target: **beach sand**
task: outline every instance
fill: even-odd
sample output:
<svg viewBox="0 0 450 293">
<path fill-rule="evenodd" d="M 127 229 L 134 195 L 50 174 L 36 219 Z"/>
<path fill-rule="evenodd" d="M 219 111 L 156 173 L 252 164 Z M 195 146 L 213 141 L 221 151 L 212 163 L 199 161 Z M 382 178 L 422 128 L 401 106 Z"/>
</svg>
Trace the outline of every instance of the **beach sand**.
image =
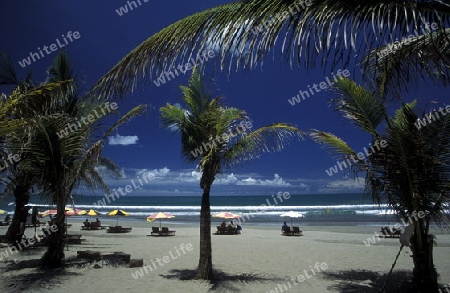
<svg viewBox="0 0 450 293">
<path fill-rule="evenodd" d="M 68 232 L 72 234 L 83 234 L 83 244 L 71 245 L 65 252 L 68 265 L 64 270 L 42 271 L 35 268 L 38 260 L 45 251 L 45 247 L 21 251 L 0 261 L 0 292 L 191 292 L 207 292 L 211 290 L 219 292 L 378 292 L 384 283 L 400 246 L 398 239 L 382 239 L 368 248 L 363 241 L 372 237 L 380 227 L 359 226 L 343 227 L 308 226 L 300 228 L 304 231 L 304 237 L 282 237 L 278 229 L 271 227 L 244 225 L 243 235 L 212 235 L 212 257 L 216 280 L 210 283 L 191 279 L 198 263 L 199 251 L 199 228 L 194 226 L 174 226 L 168 221 L 162 225 L 177 231 L 174 237 L 148 237 L 152 223 L 119 223 L 124 225 L 133 224 L 133 230 L 126 234 L 108 234 L 105 230 L 95 231 L 80 231 L 81 223 L 70 220 L 73 225 Z M 142 259 L 147 267 L 147 273 L 142 269 L 142 277 L 132 277 L 140 268 L 131 268 L 98 262 L 101 268 L 94 268 L 94 264 L 76 260 L 77 250 L 97 250 L 103 252 L 124 252 L 130 254 L 132 259 Z M 434 250 L 435 265 L 440 275 L 439 284 L 450 284 L 450 235 L 436 229 L 437 245 Z M 402 292 L 397 288 L 407 288 L 411 278 L 413 264 L 409 248 L 405 248 L 401 253 L 390 279 L 387 292 Z M 27 236 L 33 236 L 33 229 L 28 227 Z M 4 234 L 7 227 L 0 227 L 0 233 Z M 217 222 L 211 225 L 214 232 Z M 102 221 L 107 225 L 116 223 Z"/>
</svg>

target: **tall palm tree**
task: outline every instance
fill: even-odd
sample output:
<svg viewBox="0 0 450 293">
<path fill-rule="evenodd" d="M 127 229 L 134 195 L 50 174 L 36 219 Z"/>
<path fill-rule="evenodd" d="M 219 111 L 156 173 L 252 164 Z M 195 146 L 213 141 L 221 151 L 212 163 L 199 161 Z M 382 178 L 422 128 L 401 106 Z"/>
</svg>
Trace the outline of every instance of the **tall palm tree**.
<svg viewBox="0 0 450 293">
<path fill-rule="evenodd" d="M 104 111 L 105 103 L 99 100 L 78 96 L 73 78 L 75 77 L 66 53 L 63 51 L 58 54 L 48 72 L 48 78 L 45 85 L 23 89 L 24 103 L 15 105 L 14 112 L 10 114 L 10 119 L 23 119 L 28 123 L 7 136 L 6 142 L 9 150 L 21 156 L 21 160 L 12 170 L 11 186 L 16 197 L 16 210 L 28 202 L 30 186 L 36 186 L 44 195 L 48 195 L 57 206 L 58 214 L 55 219 L 58 230 L 51 234 L 49 248 L 43 259 L 43 265 L 50 267 L 60 267 L 64 258 L 64 224 L 66 203 L 74 188 L 81 184 L 90 188 L 99 187 L 108 192 L 108 188 L 97 169 L 98 166 L 105 166 L 120 176 L 120 169 L 110 160 L 101 156 L 104 139 L 115 129 L 129 120 L 145 111 L 145 107 L 140 105 L 132 109 L 109 128 L 105 130 L 100 121 L 107 116 L 115 114 L 111 109 Z M 11 225 L 10 237 L 16 237 L 16 225 Z M 68 124 L 77 126 L 74 131 L 67 131 Z M 14 98 L 18 93 L 17 87 L 10 98 Z M 62 130 L 66 134 L 61 136 Z"/>
<path fill-rule="evenodd" d="M 192 74 L 188 86 L 181 87 L 186 108 L 182 108 L 171 104 L 160 108 L 161 118 L 163 125 L 181 133 L 182 153 L 185 159 L 190 162 L 198 162 L 198 167 L 202 173 L 199 187 L 203 190 L 201 203 L 200 226 L 200 255 L 196 278 L 209 280 L 213 278 L 212 263 L 210 199 L 210 191 L 217 174 L 224 168 L 229 167 L 239 162 L 251 160 L 265 152 L 280 151 L 288 141 L 297 138 L 302 139 L 302 131 L 291 125 L 283 123 L 278 123 L 252 130 L 247 127 L 248 117 L 245 111 L 231 107 L 227 107 L 221 104 L 220 98 L 212 98 L 206 91 L 201 72 L 195 69 Z"/>
<path fill-rule="evenodd" d="M 18 138 L 18 133 L 33 123 L 31 120 L 36 113 L 47 114 L 51 114 L 48 110 L 54 108 L 56 101 L 59 101 L 62 95 L 72 91 L 71 83 L 59 81 L 51 82 L 41 85 L 37 85 L 32 81 L 30 73 L 23 81 L 19 81 L 10 58 L 7 54 L 0 54 L 0 85 L 11 85 L 15 87 L 9 97 L 2 93 L 2 98 L 0 102 L 0 135 L 2 135 L 2 151 L 6 153 L 6 158 L 10 154 L 12 149 L 19 149 L 14 143 L 21 145 L 22 141 Z M 14 244 L 22 239 L 22 231 L 20 225 L 20 216 L 29 200 L 31 188 L 36 182 L 33 172 L 27 172 L 19 166 L 18 162 L 11 164 L 1 172 L 5 175 L 3 181 L 6 186 L 5 193 L 11 192 L 14 196 L 15 200 L 15 210 L 11 225 L 10 225 L 6 234 L 8 241 Z M 13 154 L 20 157 L 22 154 L 18 152 Z"/>
<path fill-rule="evenodd" d="M 93 95 L 112 96 L 122 95 L 135 89 L 139 81 L 144 80 L 146 74 L 157 76 L 179 64 L 184 64 L 184 60 L 196 56 L 206 49 L 216 50 L 216 60 L 222 70 L 236 68 L 252 68 L 263 63 L 264 58 L 272 50 L 281 50 L 280 58 L 288 60 L 290 65 L 311 67 L 317 64 L 324 66 L 346 66 L 363 62 L 365 71 L 369 79 L 374 79 L 384 91 L 407 88 L 415 85 L 413 78 L 431 78 L 439 82 L 448 83 L 450 79 L 449 68 L 450 29 L 446 28 L 450 22 L 450 2 L 442 0 L 425 1 L 421 0 L 393 1 L 389 0 L 304 0 L 246 0 L 224 4 L 191 15 L 168 26 L 141 43 L 121 60 L 97 82 L 92 91 Z M 435 22 L 437 27 L 429 28 Z M 397 42 L 396 46 L 388 45 Z"/>
<path fill-rule="evenodd" d="M 413 110 L 416 102 L 402 105 L 395 113 L 393 117 L 388 116 L 386 108 L 376 94 L 348 79 L 340 79 L 335 85 L 338 98 L 332 100 L 332 104 L 341 115 L 351 121 L 355 126 L 371 135 L 373 150 L 369 151 L 370 156 L 350 161 L 352 169 L 355 174 L 364 173 L 366 177 L 366 192 L 371 195 L 377 203 L 385 203 L 397 213 L 398 217 L 406 223 L 413 221 L 414 233 L 410 240 L 410 247 L 413 255 L 414 267 L 413 272 L 414 284 L 419 288 L 428 292 L 437 292 L 437 275 L 433 262 L 433 236 L 429 232 L 430 223 L 434 221 L 439 225 L 448 225 L 450 218 L 445 212 L 446 207 L 450 204 L 450 187 L 448 183 L 450 179 L 450 116 L 436 117 L 440 114 L 433 113 L 433 118 L 425 127 L 418 127 L 418 119 L 427 119 L 419 117 Z M 332 134 L 314 129 L 310 134 L 315 141 L 326 146 L 342 160 L 353 158 L 358 158 L 358 152 L 352 149 L 346 142 Z M 382 140 L 386 142 L 383 147 L 376 147 Z M 420 212 L 424 213 L 422 218 L 415 216 Z M 377 129 L 385 128 L 383 133 Z"/>
</svg>

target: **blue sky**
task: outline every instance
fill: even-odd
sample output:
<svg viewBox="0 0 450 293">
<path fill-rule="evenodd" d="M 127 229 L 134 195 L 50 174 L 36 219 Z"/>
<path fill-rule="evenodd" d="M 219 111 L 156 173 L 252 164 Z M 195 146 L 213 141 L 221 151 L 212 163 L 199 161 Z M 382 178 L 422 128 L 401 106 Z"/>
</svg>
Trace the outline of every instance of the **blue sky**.
<svg viewBox="0 0 450 293">
<path fill-rule="evenodd" d="M 0 52 L 9 53 L 21 79 L 31 70 L 36 81 L 45 81 L 45 70 L 49 67 L 57 52 L 43 53 L 44 57 L 23 68 L 18 63 L 34 52 L 59 40 L 69 54 L 83 82 L 83 90 L 87 90 L 105 73 L 137 45 L 166 26 L 197 11 L 220 4 L 225 1 L 148 1 L 140 0 L 141 4 L 121 16 L 115 11 L 128 4 L 123 0 L 99 0 L 94 2 L 83 0 L 67 0 L 59 2 L 7 1 L 0 10 L 0 33 L 3 40 L 0 44 Z M 291 69 L 287 63 L 279 60 L 276 53 L 274 58 L 266 58 L 264 66 L 251 71 L 234 71 L 229 75 L 216 71 L 212 94 L 224 96 L 225 104 L 246 110 L 252 119 L 254 128 L 277 122 L 293 123 L 302 129 L 314 128 L 332 132 L 346 140 L 358 151 L 362 151 L 370 142 L 369 136 L 352 127 L 335 113 L 327 104 L 331 96 L 325 91 L 318 92 L 293 107 L 287 100 L 316 83 L 324 82 L 333 74 L 323 72 L 322 68 L 306 69 Z M 198 184 L 200 175 L 193 164 L 186 163 L 181 156 L 179 136 L 161 127 L 157 110 L 167 103 L 179 103 L 181 98 L 180 85 L 185 85 L 189 76 L 187 72 L 158 87 L 152 84 L 148 78 L 134 93 L 126 96 L 123 101 L 118 101 L 121 114 L 139 103 L 148 104 L 148 112 L 120 129 L 105 147 L 104 153 L 122 167 L 125 178 L 119 180 L 107 179 L 112 188 L 124 186 L 144 172 L 153 172 L 156 178 L 132 194 L 172 195 L 191 195 L 202 194 Z M 260 159 L 237 166 L 221 175 L 213 185 L 212 194 L 273 194 L 279 191 L 288 191 L 292 193 L 321 193 L 360 192 L 364 182 L 352 180 L 348 172 L 328 176 L 325 170 L 335 165 L 336 161 L 319 146 L 308 139 L 301 142 L 294 142 L 280 153 L 264 154 Z M 411 94 L 404 96 L 405 100 L 419 99 L 422 106 L 431 100 L 445 102 L 444 88 L 423 84 L 413 90 Z M 67 36 L 68 31 L 80 33 L 78 37 L 64 43 L 62 35 Z M 348 68 L 354 78 L 358 79 L 353 67 Z M 0 88 L 7 93 L 9 88 Z M 82 193 L 91 194 L 86 189 Z"/>
</svg>

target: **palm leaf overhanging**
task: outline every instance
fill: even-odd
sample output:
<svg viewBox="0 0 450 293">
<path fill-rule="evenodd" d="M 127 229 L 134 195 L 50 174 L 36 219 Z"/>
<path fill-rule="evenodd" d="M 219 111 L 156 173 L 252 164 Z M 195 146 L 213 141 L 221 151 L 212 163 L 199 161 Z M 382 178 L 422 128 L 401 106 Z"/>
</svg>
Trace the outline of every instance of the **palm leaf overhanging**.
<svg viewBox="0 0 450 293">
<path fill-rule="evenodd" d="M 436 36 L 427 38 L 448 43 L 449 31 L 444 29 L 449 22 L 450 14 L 450 4 L 445 1 L 433 1 L 411 0 L 406 1 L 372 0 L 365 1 L 353 0 L 340 1 L 326 0 L 297 1 L 292 0 L 251 0 L 232 2 L 196 13 L 168 26 L 152 36 L 139 45 L 110 70 L 93 88 L 91 94 L 105 97 L 120 96 L 135 89 L 138 83 L 147 75 L 152 79 L 187 59 L 209 49 L 216 51 L 217 55 L 215 62 L 220 64 L 220 68 L 231 70 L 234 63 L 235 68 L 253 68 L 264 60 L 280 39 L 281 58 L 287 59 L 291 66 L 311 66 L 317 63 L 334 66 L 347 66 L 351 60 L 362 61 L 365 55 L 372 50 L 401 39 L 436 22 L 439 29 Z M 423 62 L 409 62 L 410 66 L 419 69 L 425 66 L 432 68 L 435 64 L 441 62 L 440 70 L 431 75 L 438 81 L 448 81 L 448 75 L 443 74 L 443 68 L 448 68 L 448 46 L 439 47 L 437 43 L 433 51 L 425 50 L 434 54 L 427 57 L 418 54 L 429 43 L 423 41 L 415 47 L 416 53 L 409 56 Z M 393 75 L 391 80 L 398 81 Z"/>
</svg>

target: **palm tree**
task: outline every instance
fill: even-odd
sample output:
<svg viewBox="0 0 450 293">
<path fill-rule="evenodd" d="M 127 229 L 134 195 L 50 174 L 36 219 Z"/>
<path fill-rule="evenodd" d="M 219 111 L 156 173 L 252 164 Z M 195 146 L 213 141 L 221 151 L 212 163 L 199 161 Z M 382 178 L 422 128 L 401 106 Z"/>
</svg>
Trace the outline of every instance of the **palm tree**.
<svg viewBox="0 0 450 293">
<path fill-rule="evenodd" d="M 14 89 L 9 96 L 2 94 L 2 98 L 0 102 L 0 135 L 2 135 L 2 152 L 8 157 L 12 149 L 20 149 L 12 143 L 23 143 L 18 138 L 17 134 L 32 123 L 31 119 L 36 112 L 45 113 L 60 96 L 64 92 L 70 91 L 70 85 L 66 82 L 55 82 L 38 85 L 34 84 L 29 74 L 21 83 L 18 79 L 10 58 L 7 54 L 0 54 L 0 85 L 13 85 Z M 4 193 L 13 193 L 15 200 L 15 210 L 11 225 L 9 226 L 6 236 L 9 242 L 14 244 L 22 238 L 22 231 L 20 225 L 20 216 L 29 199 L 32 186 L 36 183 L 34 174 L 26 171 L 19 167 L 18 161 L 2 171 L 5 177 L 2 181 L 6 186 Z M 21 153 L 13 153 L 20 157 Z"/>
<path fill-rule="evenodd" d="M 186 105 L 186 109 L 170 104 L 160 108 L 161 119 L 164 126 L 181 133 L 182 153 L 185 159 L 190 162 L 198 162 L 198 167 L 202 173 L 199 187 L 203 190 L 201 203 L 200 226 L 200 255 L 196 278 L 209 280 L 213 278 L 211 248 L 210 190 L 216 176 L 223 168 L 230 167 L 238 162 L 251 160 L 257 157 L 262 153 L 281 150 L 289 140 L 296 138 L 302 138 L 302 131 L 291 125 L 283 123 L 278 123 L 253 130 L 249 130 L 248 117 L 245 111 L 236 108 L 223 106 L 219 98 L 212 98 L 206 91 L 201 72 L 195 69 L 190 79 L 187 87 L 182 86 L 183 100 Z"/>
<path fill-rule="evenodd" d="M 28 201 L 30 187 L 35 186 L 45 195 L 49 195 L 52 201 L 57 206 L 58 214 L 55 220 L 58 230 L 51 234 L 49 248 L 43 259 L 43 265 L 50 267 L 60 267 L 64 258 L 64 215 L 66 203 L 74 188 L 81 184 L 90 188 L 100 187 L 107 192 L 110 192 L 97 169 L 98 166 L 104 166 L 120 176 L 120 169 L 110 160 L 101 156 L 101 152 L 104 140 L 113 130 L 144 111 L 145 107 L 140 105 L 132 109 L 118 120 L 115 124 L 105 131 L 100 122 L 105 116 L 114 115 L 114 111 L 104 111 L 105 104 L 101 101 L 79 96 L 76 92 L 76 87 L 73 81 L 74 74 L 66 54 L 63 50 L 57 55 L 51 68 L 46 82 L 43 86 L 25 88 L 22 92 L 16 88 L 10 98 L 14 101 L 15 96 L 20 94 L 25 96 L 23 104 L 15 104 L 14 112 L 10 113 L 11 119 L 21 119 L 27 122 L 22 128 L 8 134 L 6 141 L 9 150 L 22 156 L 18 165 L 11 169 L 11 176 L 10 185 L 16 198 L 16 210 L 20 210 Z M 10 237 L 14 240 L 17 234 L 17 225 L 11 225 Z M 77 129 L 73 131 L 67 131 L 68 125 L 76 125 Z M 82 124 L 78 121 L 89 121 Z M 66 134 L 61 136 L 62 130 Z M 101 113 L 106 115 L 97 115 Z"/>
<path fill-rule="evenodd" d="M 450 29 L 446 28 L 450 19 L 450 2 L 441 0 L 428 1 L 416 0 L 399 1 L 381 0 L 360 1 L 356 0 L 247 0 L 224 4 L 196 13 L 168 26 L 141 43 L 121 60 L 99 80 L 92 90 L 92 94 L 108 97 L 122 95 L 135 89 L 138 82 L 144 79 L 146 74 L 150 74 L 152 79 L 178 64 L 184 64 L 185 59 L 196 56 L 206 49 L 216 50 L 216 60 L 222 70 L 227 69 L 231 71 L 232 67 L 251 69 L 260 64 L 271 50 L 281 50 L 280 58 L 288 61 L 291 66 L 304 66 L 308 68 L 317 64 L 327 67 L 348 66 L 363 62 L 367 79 L 374 80 L 384 95 L 387 90 L 404 89 L 415 85 L 414 78 L 431 78 L 439 82 L 446 83 L 450 82 L 449 64 Z"/>
<path fill-rule="evenodd" d="M 347 79 L 340 79 L 335 85 L 338 98 L 332 100 L 332 104 L 341 115 L 350 120 L 352 124 L 371 135 L 373 139 L 372 144 L 374 148 L 367 157 L 354 160 L 359 155 L 346 142 L 330 133 L 314 130 L 310 134 L 315 141 L 326 146 L 344 161 L 352 157 L 352 171 L 356 173 L 365 173 L 366 191 L 378 203 L 387 203 L 405 223 L 413 221 L 414 233 L 410 240 L 410 246 L 413 256 L 414 265 L 413 274 L 414 284 L 419 288 L 428 292 L 437 292 L 437 275 L 433 262 L 433 236 L 429 232 L 430 223 L 434 221 L 439 225 L 448 225 L 449 218 L 445 211 L 446 207 L 450 202 L 450 187 L 448 183 L 450 179 L 450 116 L 439 117 L 433 112 L 433 120 L 424 127 L 418 127 L 418 119 L 423 119 L 413 112 L 416 102 L 402 105 L 395 113 L 394 117 L 389 117 L 386 108 L 377 95 L 352 81 Z M 385 126 L 385 133 L 380 133 L 377 129 Z M 425 216 L 421 218 L 414 216 L 421 212 Z M 385 141 L 384 147 L 374 147 Z"/>
</svg>

